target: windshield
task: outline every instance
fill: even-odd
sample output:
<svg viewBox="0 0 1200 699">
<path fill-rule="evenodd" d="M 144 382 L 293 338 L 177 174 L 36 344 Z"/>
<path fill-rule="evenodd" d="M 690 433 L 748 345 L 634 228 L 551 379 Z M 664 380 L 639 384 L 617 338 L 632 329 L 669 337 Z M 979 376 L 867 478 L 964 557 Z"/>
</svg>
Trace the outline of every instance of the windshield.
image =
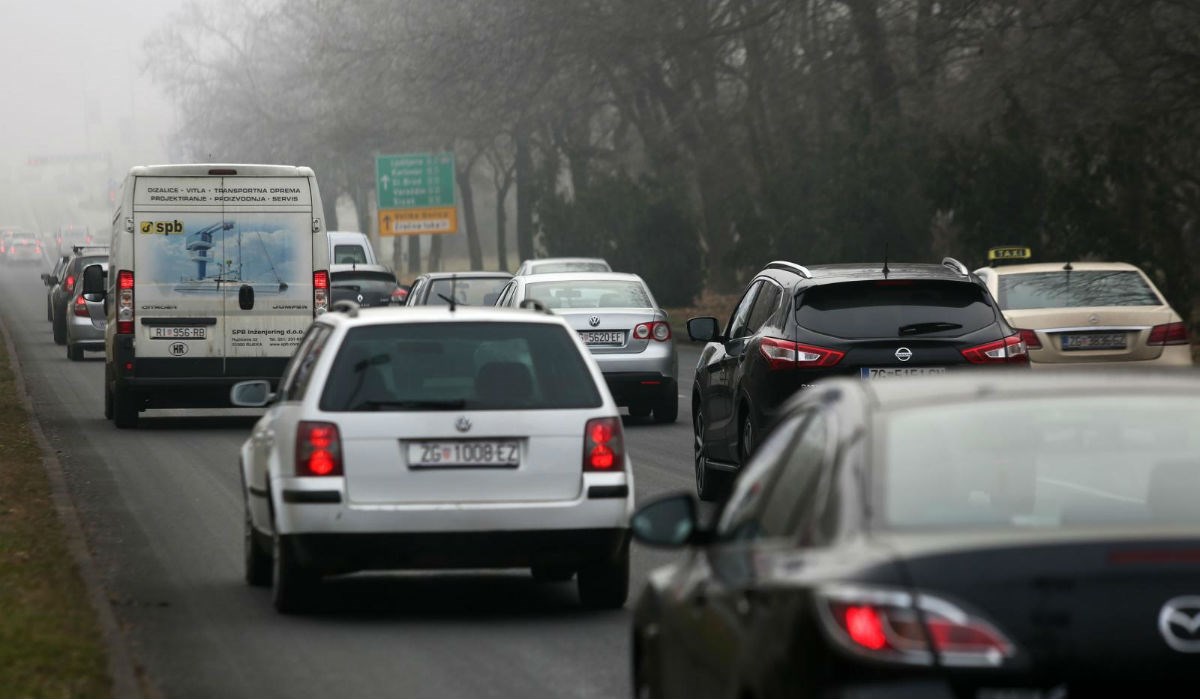
<svg viewBox="0 0 1200 699">
<path fill-rule="evenodd" d="M 916 335 L 932 337 L 961 335 L 979 330 L 995 322 L 996 316 L 982 288 L 975 283 L 937 280 L 880 280 L 819 285 L 803 292 L 797 305 L 796 320 L 802 326 L 815 332 L 841 338 L 904 337 Z"/>
<path fill-rule="evenodd" d="M 536 323 L 466 322 L 462 323 L 415 323 L 358 327 L 349 330 L 340 348 L 319 403 L 323 411 L 523 410 L 572 409 L 600 407 L 602 398 L 580 353 L 565 327 Z"/>
<path fill-rule="evenodd" d="M 958 403 L 900 410 L 885 419 L 881 467 L 876 487 L 885 525 L 892 528 L 1053 527 L 1123 523 L 1161 524 L 1200 523 L 1200 408 L 1193 397 L 1094 396 Z"/>
<path fill-rule="evenodd" d="M 449 305 L 449 299 L 453 298 L 457 304 L 466 305 L 479 305 L 490 306 L 494 304 L 500 292 L 510 279 L 506 278 L 457 278 L 453 281 L 447 278 L 434 280 L 430 284 L 430 291 L 425 301 L 426 305 Z"/>
<path fill-rule="evenodd" d="M 588 308 L 651 308 L 652 303 L 645 288 L 640 282 L 620 280 L 602 280 L 598 281 L 572 281 L 531 283 L 526 285 L 525 297 L 538 300 L 547 307 L 553 309 Z"/>
<path fill-rule="evenodd" d="M 537 274 L 581 272 L 608 272 L 612 270 L 606 262 L 598 261 L 573 261 L 571 262 L 556 262 L 536 263 L 531 266 L 530 273 Z"/>
<path fill-rule="evenodd" d="M 1006 310 L 1106 306 L 1161 306 L 1163 302 L 1139 273 L 1132 271 L 1053 271 L 1047 272 L 1005 274 L 999 276 L 999 305 Z"/>
</svg>

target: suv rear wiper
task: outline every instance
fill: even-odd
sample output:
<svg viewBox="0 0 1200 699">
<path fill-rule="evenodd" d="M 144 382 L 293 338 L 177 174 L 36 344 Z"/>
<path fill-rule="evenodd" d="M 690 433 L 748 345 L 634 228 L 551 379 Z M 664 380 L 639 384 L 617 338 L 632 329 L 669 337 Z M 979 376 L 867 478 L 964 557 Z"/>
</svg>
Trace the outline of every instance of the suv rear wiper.
<svg viewBox="0 0 1200 699">
<path fill-rule="evenodd" d="M 916 323 L 900 326 L 898 330 L 898 335 L 903 336 L 959 329 L 963 327 L 961 324 L 950 322 L 927 322 L 923 323 Z"/>
<path fill-rule="evenodd" d="M 377 411 L 385 409 L 412 410 L 426 409 L 431 410 L 456 410 L 464 407 L 467 401 L 460 399 L 454 400 L 400 400 L 396 401 L 386 400 L 368 400 L 357 404 L 351 409 L 357 411 L 364 410 Z"/>
</svg>

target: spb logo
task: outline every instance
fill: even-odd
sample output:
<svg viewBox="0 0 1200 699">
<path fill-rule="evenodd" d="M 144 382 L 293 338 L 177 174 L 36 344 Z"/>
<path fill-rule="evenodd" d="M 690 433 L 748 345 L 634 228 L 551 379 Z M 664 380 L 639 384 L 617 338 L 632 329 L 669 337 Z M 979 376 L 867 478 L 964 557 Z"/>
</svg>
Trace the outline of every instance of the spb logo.
<svg viewBox="0 0 1200 699">
<path fill-rule="evenodd" d="M 179 220 L 154 222 L 155 221 L 143 221 L 140 225 L 140 229 L 143 234 L 159 234 L 166 235 L 183 233 L 183 223 Z"/>
</svg>

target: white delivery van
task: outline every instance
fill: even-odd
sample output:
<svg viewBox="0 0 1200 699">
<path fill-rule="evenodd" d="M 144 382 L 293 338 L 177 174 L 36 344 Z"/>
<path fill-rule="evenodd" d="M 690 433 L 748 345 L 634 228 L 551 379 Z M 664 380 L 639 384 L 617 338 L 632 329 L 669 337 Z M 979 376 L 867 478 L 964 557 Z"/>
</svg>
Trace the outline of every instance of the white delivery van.
<svg viewBox="0 0 1200 699">
<path fill-rule="evenodd" d="M 106 305 L 105 413 L 119 427 L 136 427 L 139 413 L 148 408 L 228 407 L 230 385 L 247 379 L 267 379 L 274 387 L 313 318 L 327 309 L 329 249 L 318 186 L 312 169 L 292 166 L 195 164 L 133 167 L 128 174 L 113 221 L 109 271 L 101 286 Z"/>
<path fill-rule="evenodd" d="M 329 231 L 328 236 L 330 255 L 329 259 L 332 264 L 379 264 L 374 250 L 367 235 L 361 232 L 341 231 Z"/>
</svg>

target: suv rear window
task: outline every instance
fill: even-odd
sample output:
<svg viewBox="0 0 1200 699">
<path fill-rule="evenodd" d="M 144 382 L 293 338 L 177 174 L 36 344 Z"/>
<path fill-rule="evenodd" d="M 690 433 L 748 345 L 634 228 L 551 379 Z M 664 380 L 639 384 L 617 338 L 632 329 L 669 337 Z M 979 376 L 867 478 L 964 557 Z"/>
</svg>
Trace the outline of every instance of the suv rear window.
<svg viewBox="0 0 1200 699">
<path fill-rule="evenodd" d="M 319 404 L 323 411 L 534 410 L 595 408 L 603 401 L 583 358 L 565 327 L 538 323 L 466 322 L 462 323 L 411 323 L 351 328 L 340 346 Z"/>
<path fill-rule="evenodd" d="M 1051 271 L 1045 272 L 1004 274 L 999 276 L 999 304 L 1005 310 L 1107 306 L 1161 306 L 1163 302 L 1139 273 L 1132 271 Z"/>
<path fill-rule="evenodd" d="M 996 314 L 982 288 L 974 283 L 943 280 L 880 280 L 835 283 L 813 287 L 803 292 L 797 302 L 796 319 L 801 326 L 814 332 L 846 339 L 905 337 L 919 335 L 924 337 L 955 336 L 976 331 L 996 322 Z"/>
</svg>

